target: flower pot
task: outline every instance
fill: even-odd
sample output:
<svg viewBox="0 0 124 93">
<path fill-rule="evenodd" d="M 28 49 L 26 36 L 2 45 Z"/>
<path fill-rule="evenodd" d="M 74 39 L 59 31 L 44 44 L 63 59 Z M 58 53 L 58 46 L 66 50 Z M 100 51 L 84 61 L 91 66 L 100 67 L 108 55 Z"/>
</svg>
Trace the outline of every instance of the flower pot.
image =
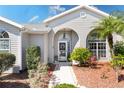
<svg viewBox="0 0 124 93">
<path fill-rule="evenodd" d="M 72 63 L 72 65 L 79 65 L 79 61 L 73 60 Z"/>
</svg>

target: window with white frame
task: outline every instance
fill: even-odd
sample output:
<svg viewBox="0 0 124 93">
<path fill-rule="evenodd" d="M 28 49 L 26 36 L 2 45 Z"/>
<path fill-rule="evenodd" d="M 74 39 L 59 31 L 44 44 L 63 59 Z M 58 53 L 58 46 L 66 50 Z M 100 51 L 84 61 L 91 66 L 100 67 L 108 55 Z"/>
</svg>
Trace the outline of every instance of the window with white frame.
<svg viewBox="0 0 124 93">
<path fill-rule="evenodd" d="M 98 33 L 94 32 L 92 32 L 89 34 L 87 40 L 88 38 L 87 43 L 87 47 L 92 51 L 93 55 L 97 57 L 97 59 L 102 59 L 106 58 L 106 38 L 100 38 Z"/>
<path fill-rule="evenodd" d="M 0 31 L 0 52 L 10 52 L 10 41 L 8 33 L 5 31 Z"/>
</svg>

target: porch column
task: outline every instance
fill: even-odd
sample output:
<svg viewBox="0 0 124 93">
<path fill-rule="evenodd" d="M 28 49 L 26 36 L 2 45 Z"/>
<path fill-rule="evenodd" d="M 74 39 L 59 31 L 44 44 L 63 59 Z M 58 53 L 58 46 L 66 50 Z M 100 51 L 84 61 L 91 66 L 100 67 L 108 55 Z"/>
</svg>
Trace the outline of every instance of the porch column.
<svg viewBox="0 0 124 93">
<path fill-rule="evenodd" d="M 44 64 L 47 64 L 48 60 L 48 34 L 44 34 Z"/>
<path fill-rule="evenodd" d="M 19 43 L 19 48 L 18 53 L 19 61 L 18 65 L 20 66 L 20 70 L 22 70 L 23 69 L 22 64 L 22 32 L 20 32 L 19 41 L 20 45 Z"/>
</svg>

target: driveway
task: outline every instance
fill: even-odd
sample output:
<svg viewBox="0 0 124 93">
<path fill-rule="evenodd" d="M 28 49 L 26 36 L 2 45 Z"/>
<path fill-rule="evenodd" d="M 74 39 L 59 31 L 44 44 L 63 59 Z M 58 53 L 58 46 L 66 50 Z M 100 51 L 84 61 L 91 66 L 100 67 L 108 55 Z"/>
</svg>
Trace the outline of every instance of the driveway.
<svg viewBox="0 0 124 93">
<path fill-rule="evenodd" d="M 74 73 L 70 62 L 56 62 L 55 65 L 56 63 L 55 71 L 54 69 L 53 74 L 49 83 L 49 87 L 53 87 L 58 84 L 65 83 L 72 84 L 77 86 L 77 81 L 76 77 Z"/>
</svg>

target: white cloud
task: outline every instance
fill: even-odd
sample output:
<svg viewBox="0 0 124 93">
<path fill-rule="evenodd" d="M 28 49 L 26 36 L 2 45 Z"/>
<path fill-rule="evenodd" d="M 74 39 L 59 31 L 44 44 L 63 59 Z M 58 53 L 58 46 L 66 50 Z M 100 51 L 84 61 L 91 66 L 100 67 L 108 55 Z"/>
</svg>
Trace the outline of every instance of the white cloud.
<svg viewBox="0 0 124 93">
<path fill-rule="evenodd" d="M 27 22 L 32 22 L 39 18 L 39 16 L 37 15 L 35 16 L 34 16 Z"/>
<path fill-rule="evenodd" d="M 62 12 L 66 10 L 65 8 L 60 6 L 61 5 L 53 5 L 49 7 L 49 12 L 50 16 L 53 16 Z"/>
</svg>

